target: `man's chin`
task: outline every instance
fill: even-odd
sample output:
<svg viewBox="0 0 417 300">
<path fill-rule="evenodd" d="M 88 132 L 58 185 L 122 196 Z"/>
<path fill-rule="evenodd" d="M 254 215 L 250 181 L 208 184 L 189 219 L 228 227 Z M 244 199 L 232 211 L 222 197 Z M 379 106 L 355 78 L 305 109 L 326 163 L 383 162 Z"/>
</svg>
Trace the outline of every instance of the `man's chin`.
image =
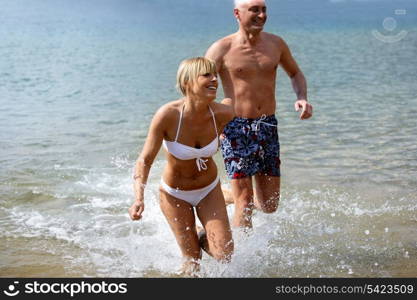
<svg viewBox="0 0 417 300">
<path fill-rule="evenodd" d="M 255 33 L 259 33 L 263 30 L 263 26 L 252 26 L 250 30 L 252 33 L 257 34 Z"/>
</svg>

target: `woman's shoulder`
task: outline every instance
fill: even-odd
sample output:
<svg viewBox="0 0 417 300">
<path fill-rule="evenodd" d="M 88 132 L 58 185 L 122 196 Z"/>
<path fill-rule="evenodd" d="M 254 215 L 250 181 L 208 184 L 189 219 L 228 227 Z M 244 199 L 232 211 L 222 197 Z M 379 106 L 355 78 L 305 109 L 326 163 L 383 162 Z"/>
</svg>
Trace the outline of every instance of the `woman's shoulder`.
<svg viewBox="0 0 417 300">
<path fill-rule="evenodd" d="M 177 122 L 180 109 L 181 105 L 181 101 L 179 100 L 175 100 L 167 103 L 159 107 L 155 113 L 152 119 L 152 124 L 158 128 L 165 131 L 167 129 L 173 126 Z"/>
<path fill-rule="evenodd" d="M 171 101 L 163 105 L 156 111 L 155 116 L 156 117 L 160 118 L 169 119 L 173 118 L 177 116 L 181 108 L 182 100 L 178 99 L 180 100 L 177 100 Z"/>
</svg>

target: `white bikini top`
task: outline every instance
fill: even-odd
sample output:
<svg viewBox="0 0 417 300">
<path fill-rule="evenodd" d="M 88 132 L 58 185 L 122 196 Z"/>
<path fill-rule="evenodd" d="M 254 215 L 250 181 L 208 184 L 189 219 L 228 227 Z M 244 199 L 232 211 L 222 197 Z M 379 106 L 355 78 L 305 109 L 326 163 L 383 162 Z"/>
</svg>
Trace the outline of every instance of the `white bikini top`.
<svg viewBox="0 0 417 300">
<path fill-rule="evenodd" d="M 187 160 L 196 159 L 198 171 L 204 170 L 208 169 L 206 163 L 208 159 L 204 160 L 203 157 L 211 157 L 217 152 L 218 148 L 218 133 L 214 113 L 209 105 L 209 109 L 212 115 L 215 128 L 216 132 L 216 137 L 207 145 L 201 148 L 196 148 L 185 145 L 178 142 L 177 141 L 181 127 L 181 123 L 183 115 L 184 105 L 181 111 L 176 136 L 174 141 L 168 141 L 164 139 L 163 142 L 164 148 L 175 157 L 181 160 Z"/>
</svg>

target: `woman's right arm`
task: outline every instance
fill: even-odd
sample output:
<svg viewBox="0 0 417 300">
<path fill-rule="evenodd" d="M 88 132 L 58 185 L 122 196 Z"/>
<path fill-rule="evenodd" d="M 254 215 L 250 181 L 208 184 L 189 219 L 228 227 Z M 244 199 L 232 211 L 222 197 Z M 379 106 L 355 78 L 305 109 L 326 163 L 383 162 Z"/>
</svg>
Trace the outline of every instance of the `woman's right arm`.
<svg viewBox="0 0 417 300">
<path fill-rule="evenodd" d="M 221 101 L 221 104 L 223 104 L 222 111 L 222 124 L 221 124 L 223 127 L 228 123 L 235 117 L 235 113 L 234 106 L 235 102 L 230 98 L 226 98 Z"/>
<path fill-rule="evenodd" d="M 134 187 L 135 201 L 129 209 L 129 215 L 132 220 L 139 220 L 142 216 L 144 208 L 144 189 L 146 185 L 151 167 L 154 160 L 160 149 L 164 135 L 165 127 L 166 122 L 163 122 L 164 116 L 164 110 L 160 109 L 155 115 L 152 120 L 144 146 L 136 162 L 134 170 Z"/>
</svg>

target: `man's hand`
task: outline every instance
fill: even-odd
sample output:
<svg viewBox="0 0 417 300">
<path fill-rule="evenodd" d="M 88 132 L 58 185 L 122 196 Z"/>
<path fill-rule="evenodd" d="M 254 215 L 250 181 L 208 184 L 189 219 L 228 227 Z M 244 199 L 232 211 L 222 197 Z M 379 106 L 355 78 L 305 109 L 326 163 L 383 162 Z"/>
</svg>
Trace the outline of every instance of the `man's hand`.
<svg viewBox="0 0 417 300">
<path fill-rule="evenodd" d="M 143 200 L 139 201 L 140 200 L 136 200 L 128 210 L 130 218 L 133 220 L 139 220 L 142 218 L 142 214 L 144 210 L 144 204 Z"/>
<path fill-rule="evenodd" d="M 299 99 L 301 100 L 297 100 L 294 105 L 296 111 L 299 111 L 301 107 L 300 119 L 302 120 L 307 119 L 311 117 L 313 113 L 313 108 L 311 104 L 309 103 L 304 99 Z"/>
</svg>

